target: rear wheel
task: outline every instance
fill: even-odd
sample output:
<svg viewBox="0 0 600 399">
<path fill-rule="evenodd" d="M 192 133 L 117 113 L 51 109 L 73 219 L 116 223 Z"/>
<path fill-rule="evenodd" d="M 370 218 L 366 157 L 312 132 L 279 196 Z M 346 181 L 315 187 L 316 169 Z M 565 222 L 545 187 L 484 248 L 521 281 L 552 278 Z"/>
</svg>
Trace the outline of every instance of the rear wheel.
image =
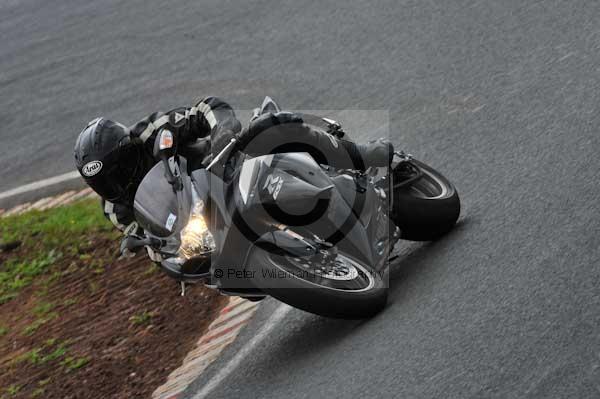
<svg viewBox="0 0 600 399">
<path fill-rule="evenodd" d="M 400 238 L 415 241 L 427 241 L 434 240 L 450 230 L 455 225 L 460 213 L 460 201 L 457 191 L 450 181 L 433 168 L 419 161 L 413 159 L 400 163 L 394 170 L 394 186 L 392 214 L 392 218 L 401 231 Z"/>
<path fill-rule="evenodd" d="M 384 308 L 387 302 L 387 277 L 342 252 L 317 259 L 313 257 L 297 257 L 272 253 L 256 247 L 250 255 L 247 266 L 253 273 L 253 283 L 266 293 L 294 307 L 323 316 L 350 319 L 366 318 L 374 315 Z"/>
</svg>

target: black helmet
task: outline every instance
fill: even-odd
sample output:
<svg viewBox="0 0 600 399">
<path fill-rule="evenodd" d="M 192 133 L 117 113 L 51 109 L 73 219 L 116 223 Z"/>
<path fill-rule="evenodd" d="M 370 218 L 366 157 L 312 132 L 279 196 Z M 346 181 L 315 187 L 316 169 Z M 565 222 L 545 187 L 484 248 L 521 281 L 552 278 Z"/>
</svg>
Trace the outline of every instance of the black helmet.
<svg viewBox="0 0 600 399">
<path fill-rule="evenodd" d="M 74 152 L 76 167 L 88 185 L 105 200 L 125 204 L 131 204 L 138 184 L 141 180 L 143 171 L 140 164 L 141 158 L 140 149 L 133 142 L 128 128 L 118 123 L 102 118 L 98 118 L 88 123 L 85 129 L 80 133 L 75 145 Z"/>
</svg>

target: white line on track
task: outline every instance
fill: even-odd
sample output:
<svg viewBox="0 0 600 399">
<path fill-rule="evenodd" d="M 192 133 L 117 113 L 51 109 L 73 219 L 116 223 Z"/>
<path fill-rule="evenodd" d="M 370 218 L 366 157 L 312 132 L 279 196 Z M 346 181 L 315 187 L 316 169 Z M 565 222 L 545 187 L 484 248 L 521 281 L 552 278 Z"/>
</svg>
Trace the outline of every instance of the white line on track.
<svg viewBox="0 0 600 399">
<path fill-rule="evenodd" d="M 4 192 L 0 193 L 0 200 L 28 192 L 37 190 L 60 183 L 80 178 L 80 175 L 78 171 L 73 171 L 67 173 L 27 184 Z"/>
<path fill-rule="evenodd" d="M 224 380 L 239 366 L 246 356 L 250 354 L 254 348 L 260 344 L 288 313 L 293 308 L 287 305 L 283 304 L 277 308 L 250 341 L 247 342 L 228 363 L 219 370 L 192 398 L 195 399 L 200 399 L 207 398 L 210 393 Z"/>
</svg>

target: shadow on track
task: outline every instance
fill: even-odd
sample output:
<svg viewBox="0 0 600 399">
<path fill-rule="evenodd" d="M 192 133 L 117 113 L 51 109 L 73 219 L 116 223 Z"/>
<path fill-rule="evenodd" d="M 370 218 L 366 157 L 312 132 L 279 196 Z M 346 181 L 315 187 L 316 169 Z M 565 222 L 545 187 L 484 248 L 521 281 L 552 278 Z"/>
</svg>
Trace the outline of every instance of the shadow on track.
<svg viewBox="0 0 600 399">
<path fill-rule="evenodd" d="M 456 238 L 456 236 L 462 233 L 468 225 L 469 221 L 466 219 L 461 219 L 451 231 L 435 241 L 421 242 L 400 241 L 395 248 L 395 254 L 392 261 L 390 261 L 390 275 L 389 279 L 390 285 L 390 294 L 400 288 L 392 283 L 395 281 L 403 281 L 410 278 L 419 270 L 428 267 L 427 261 L 435 257 L 442 256 Z"/>
<path fill-rule="evenodd" d="M 270 355 L 276 358 L 294 359 L 295 362 L 299 362 L 316 360 L 323 351 L 331 350 L 344 341 L 346 337 L 359 331 L 370 323 L 381 323 L 385 317 L 394 312 L 386 312 L 393 306 L 398 306 L 404 293 L 403 286 L 417 275 L 419 271 L 432 266 L 432 260 L 445 252 L 456 238 L 465 229 L 467 222 L 462 219 L 451 232 L 434 242 L 419 242 L 399 243 L 396 249 L 397 258 L 390 265 L 390 295 L 388 307 L 379 314 L 370 319 L 358 320 L 343 320 L 326 318 L 299 311 L 292 312 L 287 317 L 287 325 L 295 327 L 286 332 L 277 344 L 272 346 Z"/>
</svg>

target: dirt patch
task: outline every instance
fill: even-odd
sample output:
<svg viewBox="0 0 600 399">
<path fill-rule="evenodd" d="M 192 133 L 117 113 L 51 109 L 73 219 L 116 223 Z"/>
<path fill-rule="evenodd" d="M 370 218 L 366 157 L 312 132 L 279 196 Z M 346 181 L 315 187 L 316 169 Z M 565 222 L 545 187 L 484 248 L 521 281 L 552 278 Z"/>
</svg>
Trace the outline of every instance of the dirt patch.
<svg viewBox="0 0 600 399">
<path fill-rule="evenodd" d="M 95 237 L 83 237 L 77 251 L 64 252 L 30 284 L 19 290 L 15 297 L 0 305 L 0 398 L 138 398 L 149 397 L 152 391 L 163 383 L 170 372 L 177 367 L 225 303 L 225 299 L 213 291 L 202 286 L 188 287 L 185 297 L 181 297 L 177 284 L 161 272 L 142 254 L 131 260 L 116 260 L 117 244 L 112 236 L 101 238 Z M 0 273 L 12 258 L 25 258 L 32 250 L 31 245 L 24 245 L 7 254 L 0 254 Z"/>
</svg>

